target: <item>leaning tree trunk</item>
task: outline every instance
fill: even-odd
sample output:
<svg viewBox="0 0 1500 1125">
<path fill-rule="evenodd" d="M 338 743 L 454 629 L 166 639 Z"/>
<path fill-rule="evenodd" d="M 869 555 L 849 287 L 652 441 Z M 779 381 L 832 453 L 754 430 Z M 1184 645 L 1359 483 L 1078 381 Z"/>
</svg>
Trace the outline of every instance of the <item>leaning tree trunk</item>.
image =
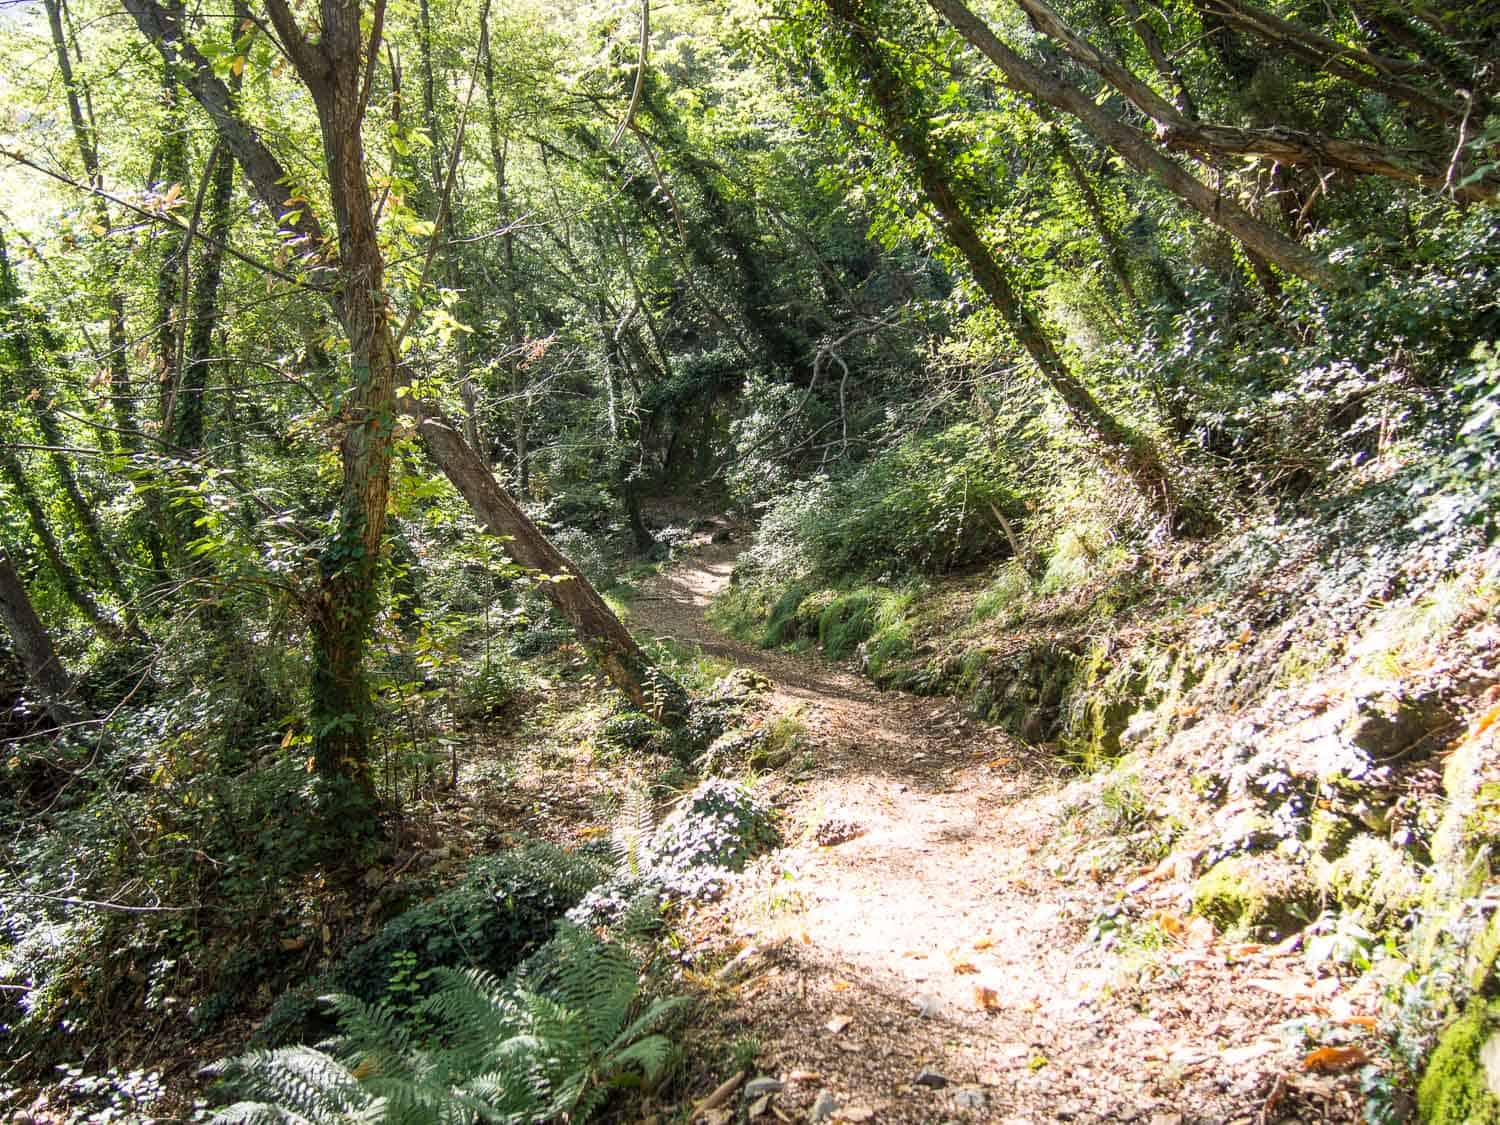
<svg viewBox="0 0 1500 1125">
<path fill-rule="evenodd" d="M 418 430 L 430 455 L 491 532 L 502 539 L 505 552 L 516 562 L 543 575 L 542 591 L 574 628 L 606 676 L 642 711 L 661 722 L 670 723 L 682 714 L 683 690 L 656 668 L 578 567 L 557 549 L 511 497 L 499 485 L 486 463 L 463 439 L 459 431 L 428 404 L 408 397 L 401 400 L 400 408 L 418 420 Z"/>
<path fill-rule="evenodd" d="M 1154 512 L 1170 522 L 1177 513 L 1171 478 L 1157 448 L 1143 436 L 1133 433 L 1101 405 L 1070 369 L 1054 346 L 1035 313 L 1017 289 L 1006 267 L 988 248 L 934 149 L 924 123 L 911 115 L 909 97 L 860 0 L 826 0 L 853 50 L 853 56 L 889 137 L 915 169 L 923 191 L 936 210 L 949 241 L 965 257 L 979 285 L 1038 368 L 1045 381 L 1061 399 L 1074 422 L 1097 441 L 1107 455 L 1118 458 L 1120 467 Z"/>
<path fill-rule="evenodd" d="M 76 699 L 71 681 L 7 554 L 0 549 L 0 617 L 11 637 L 14 647 L 29 680 L 44 702 L 50 716 L 61 727 L 71 726 L 85 717 L 85 711 Z"/>
<path fill-rule="evenodd" d="M 1156 148 L 1140 132 L 1104 111 L 1082 90 L 1033 65 L 1003 43 L 961 0 L 926 0 L 954 29 L 993 63 L 1011 87 L 1077 119 L 1083 128 L 1139 171 L 1150 176 L 1194 211 L 1279 267 L 1321 288 L 1336 290 L 1349 287 L 1349 280 L 1340 276 L 1327 262 L 1193 177 Z M 1167 112 L 1176 112 L 1167 102 Z"/>
</svg>

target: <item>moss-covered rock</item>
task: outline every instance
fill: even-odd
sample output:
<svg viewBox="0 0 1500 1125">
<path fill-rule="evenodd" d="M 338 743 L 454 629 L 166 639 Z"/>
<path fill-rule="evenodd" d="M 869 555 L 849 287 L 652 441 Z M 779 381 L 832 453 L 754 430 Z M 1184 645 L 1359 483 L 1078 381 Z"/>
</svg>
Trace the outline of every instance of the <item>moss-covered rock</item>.
<svg viewBox="0 0 1500 1125">
<path fill-rule="evenodd" d="M 1500 1125 L 1500 1101 L 1495 1092 L 1500 1086 L 1500 1001 L 1476 1000 L 1443 1034 L 1431 1056 L 1418 1088 L 1418 1104 L 1421 1120 L 1429 1125 Z"/>
<path fill-rule="evenodd" d="M 1385 840 L 1361 833 L 1353 838 L 1344 854 L 1327 866 L 1324 878 L 1319 880 L 1342 907 L 1390 916 L 1403 913 L 1416 904 L 1420 896 L 1421 873 L 1408 855 Z"/>
<path fill-rule="evenodd" d="M 1219 930 L 1246 933 L 1256 930 L 1279 938 L 1302 929 L 1316 912 L 1316 891 L 1301 868 L 1274 856 L 1234 856 L 1218 862 L 1193 885 L 1193 912 L 1211 920 Z"/>
</svg>

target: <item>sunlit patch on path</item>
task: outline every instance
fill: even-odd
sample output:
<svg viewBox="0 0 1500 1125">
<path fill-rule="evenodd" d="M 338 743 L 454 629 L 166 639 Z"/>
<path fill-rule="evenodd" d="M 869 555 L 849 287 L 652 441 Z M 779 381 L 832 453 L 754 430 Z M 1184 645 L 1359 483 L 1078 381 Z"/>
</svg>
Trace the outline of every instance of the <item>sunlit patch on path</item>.
<svg viewBox="0 0 1500 1125">
<path fill-rule="evenodd" d="M 968 721 L 949 702 L 885 691 L 814 656 L 762 651 L 716 633 L 703 618 L 709 602 L 730 580 L 735 547 L 715 545 L 658 578 L 635 608 L 635 625 L 751 667 L 772 680 L 771 709 L 801 708 L 813 747 L 810 762 L 766 779 L 787 815 L 789 844 L 755 868 L 727 901 L 703 909 L 686 927 L 706 965 L 740 954 L 718 982 L 724 1024 L 758 1040 L 758 1073 L 782 1081 L 773 1106 L 794 1121 L 834 1108 L 832 1120 L 945 1121 L 1258 1122 L 1290 1055 L 1271 1030 L 1293 1013 L 1285 998 L 1236 982 L 1247 969 L 1217 947 L 1166 949 L 1145 966 L 1106 953 L 1089 936 L 1090 923 L 1120 890 L 1081 878 L 1059 861 L 1057 842 L 1089 782 L 1068 779 L 1045 753 Z M 1332 1083 L 1321 1100 L 1276 1095 L 1281 1107 L 1317 1105 L 1305 1120 L 1358 1120 L 1358 1105 Z M 710 1108 L 699 1119 L 729 1120 Z"/>
</svg>

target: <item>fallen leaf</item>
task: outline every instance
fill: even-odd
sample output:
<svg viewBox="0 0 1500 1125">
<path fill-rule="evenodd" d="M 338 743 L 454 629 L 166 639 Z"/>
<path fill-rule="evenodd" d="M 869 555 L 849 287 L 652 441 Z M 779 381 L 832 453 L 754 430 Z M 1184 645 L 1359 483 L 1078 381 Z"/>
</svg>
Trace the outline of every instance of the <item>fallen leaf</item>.
<svg viewBox="0 0 1500 1125">
<path fill-rule="evenodd" d="M 706 1111 L 715 1109 L 724 1104 L 728 1100 L 735 1090 L 746 1079 L 746 1072 L 742 1070 L 737 1072 L 695 1105 L 691 1112 L 691 1116 L 696 1117 L 702 1114 Z"/>
<path fill-rule="evenodd" d="M 831 991 L 838 992 L 845 991 L 852 987 L 850 982 L 842 980 L 835 980 L 830 987 Z"/>
<path fill-rule="evenodd" d="M 985 986 L 976 986 L 974 990 L 975 1000 L 980 1009 L 990 1011 L 1000 1009 L 1001 1006 L 997 991 Z"/>
<path fill-rule="evenodd" d="M 852 1017 L 845 1014 L 836 1014 L 825 1026 L 832 1034 L 838 1034 L 844 1030 L 852 1021 Z"/>
<path fill-rule="evenodd" d="M 1308 1053 L 1304 1058 L 1302 1064 L 1304 1070 L 1333 1073 L 1350 1069 L 1368 1062 L 1370 1057 L 1367 1051 L 1358 1046 L 1321 1047 Z"/>
<path fill-rule="evenodd" d="M 974 974 L 979 971 L 976 965 L 971 962 L 965 961 L 954 963 L 951 970 L 956 974 L 963 975 Z"/>
<path fill-rule="evenodd" d="M 800 940 L 804 945 L 812 945 L 812 940 L 809 934 L 806 930 L 802 930 L 800 936 Z"/>
<path fill-rule="evenodd" d="M 875 1115 L 874 1110 L 868 1107 L 856 1105 L 844 1107 L 836 1111 L 833 1116 L 835 1121 L 840 1121 L 858 1123 L 872 1121 Z"/>
<path fill-rule="evenodd" d="M 294 952 L 302 949 L 307 945 L 307 940 L 305 936 L 300 935 L 295 937 L 281 939 L 280 944 L 282 950 L 286 952 Z"/>
<path fill-rule="evenodd" d="M 1496 704 L 1477 720 L 1473 731 L 1474 738 L 1483 735 L 1488 729 L 1500 721 L 1500 704 Z"/>
<path fill-rule="evenodd" d="M 1340 1022 L 1346 1025 L 1355 1026 L 1371 1030 L 1378 1028 L 1378 1018 L 1371 1015 L 1350 1015 L 1342 1018 Z"/>
<path fill-rule="evenodd" d="M 1292 977 L 1267 977 L 1252 979 L 1246 982 L 1249 986 L 1257 988 L 1289 1000 L 1307 1002 L 1319 999 L 1319 995 L 1312 982 Z"/>
<path fill-rule="evenodd" d="M 1279 1044 L 1274 1041 L 1259 1041 L 1238 1047 L 1224 1049 L 1221 1053 L 1221 1059 L 1228 1065 L 1237 1067 L 1276 1050 Z"/>
<path fill-rule="evenodd" d="M 988 937 L 978 939 L 974 942 L 972 948 L 976 951 L 983 951 L 991 948 L 995 943 L 993 939 Z"/>
<path fill-rule="evenodd" d="M 798 1069 L 790 1072 L 786 1077 L 786 1082 L 813 1082 L 821 1080 L 822 1076 L 821 1072 L 813 1070 Z"/>
</svg>

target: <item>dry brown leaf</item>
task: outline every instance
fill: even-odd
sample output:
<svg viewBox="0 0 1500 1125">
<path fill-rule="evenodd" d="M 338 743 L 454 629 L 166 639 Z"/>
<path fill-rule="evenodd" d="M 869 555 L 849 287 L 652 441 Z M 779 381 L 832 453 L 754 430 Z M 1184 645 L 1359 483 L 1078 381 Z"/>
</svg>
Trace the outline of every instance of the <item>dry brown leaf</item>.
<svg viewBox="0 0 1500 1125">
<path fill-rule="evenodd" d="M 1477 737 L 1482 735 L 1491 727 L 1500 721 L 1500 704 L 1496 704 L 1477 720 L 1472 736 Z"/>
<path fill-rule="evenodd" d="M 1286 999 L 1297 1001 L 1310 1001 L 1318 998 L 1310 982 L 1291 977 L 1266 977 L 1264 978 L 1253 978 L 1246 982 L 1249 986 L 1263 990 Z"/>
<path fill-rule="evenodd" d="M 977 966 L 971 962 L 965 961 L 953 963 L 952 970 L 955 974 L 962 975 L 976 974 L 979 971 Z"/>
<path fill-rule="evenodd" d="M 1221 1053 L 1222 1060 L 1230 1066 L 1237 1067 L 1276 1050 L 1280 1044 L 1274 1041 L 1264 1040 L 1233 1048 L 1226 1048 Z"/>
<path fill-rule="evenodd" d="M 1378 1027 L 1378 1018 L 1371 1015 L 1350 1015 L 1342 1018 L 1340 1022 L 1347 1025 L 1373 1030 Z"/>
<path fill-rule="evenodd" d="M 742 1070 L 737 1072 L 695 1105 L 691 1112 L 692 1117 L 696 1117 L 710 1110 L 716 1109 L 724 1104 L 738 1087 L 746 1079 L 746 1072 Z"/>
<path fill-rule="evenodd" d="M 785 1080 L 790 1083 L 801 1082 L 813 1082 L 822 1080 L 822 1074 L 820 1071 L 801 1069 L 795 1069 L 788 1074 Z"/>
<path fill-rule="evenodd" d="M 838 1034 L 844 1030 L 852 1021 L 852 1016 L 845 1014 L 837 1014 L 829 1020 L 825 1026 L 830 1033 Z"/>
<path fill-rule="evenodd" d="M 1180 916 L 1169 910 L 1162 910 L 1157 913 L 1155 920 L 1162 932 L 1169 937 L 1180 940 L 1184 939 L 1187 933 L 1187 925 Z"/>
<path fill-rule="evenodd" d="M 812 940 L 809 934 L 805 929 L 800 934 L 800 940 L 804 945 L 812 945 Z"/>
<path fill-rule="evenodd" d="M 1304 1058 L 1302 1064 L 1304 1070 L 1331 1073 L 1343 1071 L 1365 1064 L 1370 1058 L 1369 1053 L 1359 1046 L 1321 1047 L 1308 1053 Z"/>
<path fill-rule="evenodd" d="M 995 989 L 984 986 L 975 986 L 974 991 L 975 1001 L 980 1009 L 989 1011 L 999 1010 L 1001 1006 L 998 994 Z"/>
<path fill-rule="evenodd" d="M 971 947 L 976 951 L 983 951 L 992 948 L 995 943 L 993 939 L 989 937 L 983 937 L 975 941 Z"/>
</svg>

